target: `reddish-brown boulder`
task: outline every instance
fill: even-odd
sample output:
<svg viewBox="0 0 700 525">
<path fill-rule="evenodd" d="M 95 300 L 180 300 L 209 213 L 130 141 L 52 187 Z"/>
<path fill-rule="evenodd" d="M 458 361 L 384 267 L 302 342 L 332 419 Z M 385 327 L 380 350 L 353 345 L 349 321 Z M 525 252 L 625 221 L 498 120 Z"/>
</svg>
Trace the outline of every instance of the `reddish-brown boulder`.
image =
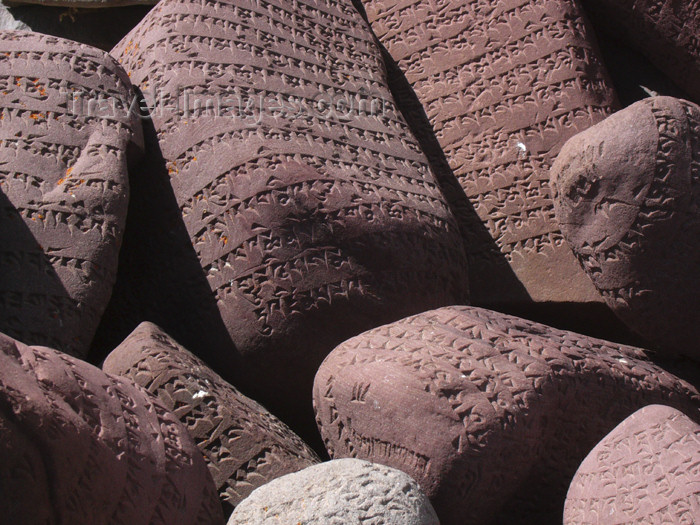
<svg viewBox="0 0 700 525">
<path fill-rule="evenodd" d="M 109 373 L 126 376 L 153 394 L 184 423 L 203 454 L 218 490 L 226 515 L 255 489 L 276 478 L 311 466 L 319 461 L 315 453 L 283 423 L 254 401 L 243 395 L 214 372 L 204 363 L 181 346 L 153 323 L 142 323 L 127 339 L 108 356 L 103 365 L 103 370 Z"/>
<path fill-rule="evenodd" d="M 363 3 L 373 30 L 406 78 L 407 86 L 398 86 L 397 102 L 405 108 L 412 96 L 423 106 L 427 118 L 420 122 L 421 108 L 408 107 L 405 114 L 419 134 L 438 143 L 451 170 L 445 177 L 457 177 L 463 191 L 461 197 L 451 194 L 465 240 L 469 261 L 471 298 L 474 305 L 521 304 L 528 301 L 602 304 L 602 300 L 581 270 L 563 238 L 555 220 L 549 185 L 549 167 L 565 140 L 606 117 L 616 106 L 615 96 L 599 58 L 592 33 L 576 0 L 533 2 L 518 0 L 446 0 L 435 3 L 428 0 L 369 0 Z"/>
<path fill-rule="evenodd" d="M 555 189 L 555 209 L 562 231 L 584 269 L 615 313 L 632 329 L 660 348 L 672 353 L 681 353 L 700 360 L 700 182 L 700 107 L 687 101 L 668 97 L 655 97 L 638 102 L 569 140 L 563 148 L 552 168 L 552 184 Z"/>
<path fill-rule="evenodd" d="M 611 525 L 633 523 L 665 523 L 694 524 L 700 515 L 700 426 L 682 413 L 668 406 L 650 405 L 636 412 L 623 421 L 594 448 L 579 467 L 568 491 L 564 514 L 564 525 L 600 524 Z"/>
<path fill-rule="evenodd" d="M 466 301 L 466 259 L 457 227 L 424 156 L 392 101 L 380 52 L 365 21 L 348 0 L 281 5 L 242 0 L 209 2 L 164 0 L 112 51 L 147 97 L 155 92 L 157 105 L 150 113 L 161 150 L 152 152 L 154 162 L 168 168 L 168 190 L 186 235 L 178 264 L 171 262 L 172 276 L 146 256 L 132 258 L 143 262 L 129 271 L 156 279 L 144 287 L 132 282 L 123 284 L 127 295 L 158 287 L 176 297 L 157 302 L 143 318 L 152 320 L 225 375 L 281 416 L 292 417 L 309 408 L 313 375 L 325 355 L 341 341 L 368 328 L 424 309 Z M 191 283 L 197 283 L 204 299 L 175 310 Z M 154 243 L 134 226 L 134 251 Z M 191 268 L 192 256 L 199 266 L 191 277 L 184 274 L 185 267 Z M 195 304 L 209 315 L 205 320 L 191 306 Z M 136 177 L 152 177 L 150 168 Z"/>
<path fill-rule="evenodd" d="M 447 307 L 418 315 L 369 331 L 342 344 L 327 357 L 317 373 L 314 386 L 314 403 L 319 427 L 331 457 L 356 457 L 398 468 L 414 477 L 431 500 L 443 525 L 464 525 L 470 523 L 554 523 L 561 519 L 566 492 L 574 473 L 587 453 L 622 419 L 649 403 L 665 403 L 699 416 L 700 395 L 694 387 L 649 362 L 643 350 L 600 340 L 475 307 Z"/>
<path fill-rule="evenodd" d="M 211 525 L 223 522 L 222 511 L 213 482 L 200 453 L 183 425 L 155 398 L 129 380 L 110 375 L 78 359 L 45 347 L 29 347 L 0 333 L 0 524 L 52 524 Z"/>
<path fill-rule="evenodd" d="M 136 114 L 130 111 L 132 88 L 126 73 L 106 52 L 68 40 L 24 31 L 0 31 L 0 237 L 0 330 L 29 344 L 43 344 L 80 357 L 86 355 L 115 281 L 119 250 L 125 223 L 129 191 L 126 163 L 135 160 L 142 147 L 141 125 Z"/>
</svg>

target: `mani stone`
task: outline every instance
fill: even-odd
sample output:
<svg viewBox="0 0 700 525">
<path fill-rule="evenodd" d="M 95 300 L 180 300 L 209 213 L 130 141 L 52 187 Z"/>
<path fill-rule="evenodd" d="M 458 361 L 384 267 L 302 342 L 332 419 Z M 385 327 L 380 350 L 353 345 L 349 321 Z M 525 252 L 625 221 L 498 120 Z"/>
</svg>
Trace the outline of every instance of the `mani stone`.
<svg viewBox="0 0 700 525">
<path fill-rule="evenodd" d="M 199 262 L 198 274 L 215 309 L 208 326 L 199 324 L 190 304 L 172 316 L 162 313 L 180 299 L 160 301 L 148 317 L 223 374 L 235 374 L 234 383 L 285 419 L 305 409 L 312 424 L 310 396 L 313 376 L 320 362 L 335 345 L 368 328 L 435 307 L 467 301 L 466 257 L 457 226 L 426 159 L 392 101 L 380 52 L 369 27 L 349 0 L 317 0 L 292 4 L 269 0 L 226 0 L 210 2 L 163 0 L 112 50 L 148 100 L 156 100 L 150 114 L 160 147 L 161 169 L 167 169 L 171 194 L 186 229 L 188 248 Z M 152 272 L 160 286 L 177 295 L 185 278 L 176 274 L 172 279 L 159 267 Z M 208 342 L 221 325 L 225 327 L 226 339 Z M 131 290 L 144 290 L 132 282 L 124 286 Z M 152 177 L 150 169 L 136 177 Z"/>
<path fill-rule="evenodd" d="M 110 295 L 116 276 L 118 257 L 126 217 L 129 189 L 126 164 L 140 156 L 143 138 L 137 115 L 129 111 L 132 88 L 126 73 L 106 52 L 60 38 L 23 31 L 2 31 L 0 35 L 0 273 L 0 330 L 28 344 L 46 345 L 79 357 L 85 356 Z"/>
<path fill-rule="evenodd" d="M 396 95 L 399 107 L 413 97 L 421 104 L 428 119 L 409 121 L 420 136 L 430 135 L 439 144 L 452 172 L 445 175 L 457 178 L 462 189 L 461 197 L 452 196 L 467 249 L 472 303 L 483 305 L 522 305 L 530 302 L 579 303 L 602 305 L 602 299 L 581 270 L 556 224 L 549 186 L 549 167 L 565 140 L 606 117 L 616 106 L 616 99 L 589 29 L 576 0 L 554 0 L 539 2 L 526 0 L 369 0 L 364 3 L 373 30 L 406 78 Z M 411 110 L 404 113 L 414 117 L 420 111 Z"/>
<path fill-rule="evenodd" d="M 312 525 L 343 524 L 394 525 L 440 525 L 431 503 L 410 476 L 393 468 L 356 459 L 338 459 L 316 465 L 272 481 L 257 489 L 237 507 L 228 521 L 228 525 L 280 525 L 297 524 Z"/>
<path fill-rule="evenodd" d="M 564 525 L 588 524 L 671 523 L 692 525 L 700 515 L 700 426 L 682 413 L 668 406 L 650 405 L 636 412 L 627 418 L 611 432 L 590 452 L 577 471 L 568 492 L 564 512 Z"/>
<path fill-rule="evenodd" d="M 29 347 L 0 333 L 0 494 L 1 524 L 48 524 L 212 525 L 223 522 L 222 511 L 213 482 L 200 453 L 184 427 L 159 401 L 129 380 L 107 374 L 92 365 L 46 347 Z"/>
<path fill-rule="evenodd" d="M 581 264 L 611 308 L 629 327 L 666 352 L 683 354 L 700 359 L 700 183 L 700 107 L 684 100 L 667 97 L 655 97 L 638 102 L 569 140 L 563 148 L 552 169 L 552 184 L 556 190 L 556 214 L 564 234 Z"/>
<path fill-rule="evenodd" d="M 572 525 L 596 523 L 614 525 L 626 523 L 680 523 L 692 525 L 700 514 L 700 426 L 677 410 L 664 405 L 651 405 L 637 411 L 622 422 L 596 446 L 581 464 L 569 488 L 564 509 L 564 525 Z"/>
<path fill-rule="evenodd" d="M 574 473 L 587 453 L 621 420 L 646 404 L 665 403 L 699 416 L 700 395 L 694 387 L 651 363 L 641 349 L 611 343 L 476 307 L 457 306 L 438 309 L 371 330 L 340 345 L 326 359 L 315 376 L 314 401 L 318 425 L 331 458 L 357 457 L 403 470 L 417 480 L 433 504 L 443 525 L 502 523 L 554 523 L 561 520 L 566 492 Z"/>
<path fill-rule="evenodd" d="M 641 51 L 655 66 L 666 74 L 696 102 L 700 102 L 700 6 L 696 0 L 682 1 L 664 0 L 581 0 L 583 7 L 590 16 L 595 27 Z"/>
<path fill-rule="evenodd" d="M 159 398 L 163 404 L 183 422 L 202 453 L 216 485 L 226 515 L 256 488 L 275 478 L 307 467 L 319 461 L 315 453 L 284 424 L 257 403 L 243 395 L 214 372 L 208 366 L 177 343 L 156 325 L 146 322 L 138 326 L 134 332 L 108 356 L 103 365 L 104 372 L 127 377 Z"/>
</svg>

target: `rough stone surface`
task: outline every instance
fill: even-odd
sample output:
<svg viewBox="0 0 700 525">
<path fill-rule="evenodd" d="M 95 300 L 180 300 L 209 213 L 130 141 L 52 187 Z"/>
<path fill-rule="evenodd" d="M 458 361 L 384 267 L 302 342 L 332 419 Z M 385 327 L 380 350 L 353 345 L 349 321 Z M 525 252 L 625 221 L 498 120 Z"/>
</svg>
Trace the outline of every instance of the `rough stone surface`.
<svg viewBox="0 0 700 525">
<path fill-rule="evenodd" d="M 186 426 L 203 454 L 218 490 L 226 515 L 256 488 L 278 477 L 304 468 L 319 462 L 317 456 L 290 429 L 257 403 L 243 395 L 214 372 L 204 363 L 178 344 L 153 323 L 142 323 L 127 339 L 108 356 L 103 365 L 103 371 L 128 377 L 160 399 L 167 409 L 173 411 Z"/>
<path fill-rule="evenodd" d="M 612 525 L 631 523 L 672 523 L 693 525 L 700 514 L 700 426 L 682 413 L 668 406 L 651 405 L 636 412 L 620 424 L 595 447 L 579 467 L 567 494 L 564 515 L 564 525 L 601 523 Z"/>
<path fill-rule="evenodd" d="M 659 69 L 663 71 L 696 102 L 700 103 L 700 3 L 696 0 L 679 1 L 671 0 L 580 0 L 583 6 L 591 17 L 597 29 L 601 29 L 643 52 Z"/>
<path fill-rule="evenodd" d="M 700 107 L 683 100 L 666 97 L 654 97 L 636 103 L 568 141 L 553 166 L 552 183 L 556 190 L 556 214 L 564 234 L 584 268 L 615 313 L 631 328 L 658 347 L 700 359 L 700 232 Z"/>
<path fill-rule="evenodd" d="M 25 5 L 7 6 L 0 3 L 0 30 L 26 30 L 60 37 L 86 44 L 108 51 L 143 18 L 151 6 L 138 5 L 115 8 L 92 9 L 61 7 L 52 7 L 44 5 Z"/>
<path fill-rule="evenodd" d="M 42 344 L 79 356 L 85 355 L 110 296 L 114 284 L 128 201 L 127 161 L 135 159 L 143 143 L 138 117 L 120 105 L 129 102 L 132 87 L 126 74 L 111 56 L 99 50 L 55 37 L 20 31 L 6 31 L 0 34 L 0 175 L 0 330 L 29 344 Z M 100 98 L 105 102 L 100 106 L 94 103 Z"/>
<path fill-rule="evenodd" d="M 566 493 L 573 475 L 587 453 L 620 421 L 646 404 L 665 403 L 699 416 L 700 396 L 695 388 L 651 363 L 641 349 L 611 343 L 480 308 L 454 306 L 431 311 L 369 331 L 340 345 L 325 360 L 315 378 L 314 399 L 317 421 L 331 457 L 358 457 L 401 469 L 417 480 L 432 502 L 443 525 L 477 523 L 554 523 L 561 520 Z"/>
<path fill-rule="evenodd" d="M 83 361 L 45 347 L 29 347 L 0 333 L 0 486 L 0 521 L 4 524 L 52 524 L 67 523 L 79 525 L 108 524 L 157 525 L 209 525 L 223 522 L 222 511 L 213 482 L 200 453 L 182 424 L 155 398 L 129 380 L 109 375 Z"/>
<path fill-rule="evenodd" d="M 156 281 L 143 287 L 125 283 L 126 294 L 156 286 L 178 295 L 194 282 L 207 298 L 196 304 L 208 309 L 201 329 L 190 305 L 172 315 L 166 311 L 182 299 L 160 301 L 145 318 L 158 323 L 179 341 L 217 369 L 236 373 L 235 382 L 281 417 L 309 410 L 313 375 L 325 355 L 341 341 L 368 328 L 423 309 L 466 301 L 466 260 L 457 227 L 421 150 L 392 102 L 380 53 L 366 23 L 348 0 L 305 1 L 292 5 L 274 0 L 182 1 L 164 0 L 112 51 L 147 96 L 155 89 L 158 104 L 151 112 L 174 205 L 180 216 L 168 224 L 174 228 L 184 220 L 187 247 L 181 248 L 173 279 L 158 265 L 153 271 Z M 135 248 L 144 250 L 137 273 L 154 264 L 144 252 L 151 240 L 135 229 Z M 199 262 L 194 277 L 182 277 L 193 256 Z M 221 340 L 210 342 L 222 325 L 226 333 Z M 152 177 L 151 171 L 136 176 Z"/>
<path fill-rule="evenodd" d="M 302 523 L 306 525 L 348 524 L 360 523 L 372 525 L 439 525 L 439 521 L 429 501 L 412 478 L 401 471 L 381 465 L 355 459 L 340 459 L 309 467 L 299 472 L 281 477 L 257 489 L 235 509 L 227 525 L 265 525 Z"/>
<path fill-rule="evenodd" d="M 549 167 L 565 140 L 604 118 L 616 107 L 615 96 L 601 62 L 590 30 L 575 0 L 551 0 L 537 3 L 527 0 L 409 0 L 369 0 L 363 3 L 373 30 L 405 76 L 406 85 L 394 87 L 400 107 L 416 96 L 428 118 L 421 121 L 422 109 L 403 111 L 419 135 L 437 141 L 448 164 L 446 177 L 456 176 L 462 188 L 448 195 L 460 221 L 469 259 L 471 298 L 474 305 L 517 304 L 531 300 L 557 302 L 603 302 L 581 270 L 556 224 L 549 186 Z"/>
</svg>

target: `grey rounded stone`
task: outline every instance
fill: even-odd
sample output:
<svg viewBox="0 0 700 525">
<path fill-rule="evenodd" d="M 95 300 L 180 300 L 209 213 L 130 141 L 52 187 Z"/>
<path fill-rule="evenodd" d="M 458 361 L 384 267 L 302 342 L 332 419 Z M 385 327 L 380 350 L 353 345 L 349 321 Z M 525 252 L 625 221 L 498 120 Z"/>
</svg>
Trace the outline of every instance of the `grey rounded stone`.
<svg viewBox="0 0 700 525">
<path fill-rule="evenodd" d="M 246 524 L 265 525 L 269 524 L 340 525 L 356 524 L 371 525 L 439 525 L 439 520 L 429 501 L 412 478 L 401 471 L 382 465 L 356 459 L 339 459 L 309 467 L 301 471 L 281 477 L 257 489 L 237 507 L 228 521 L 228 525 L 241 525 Z"/>
</svg>

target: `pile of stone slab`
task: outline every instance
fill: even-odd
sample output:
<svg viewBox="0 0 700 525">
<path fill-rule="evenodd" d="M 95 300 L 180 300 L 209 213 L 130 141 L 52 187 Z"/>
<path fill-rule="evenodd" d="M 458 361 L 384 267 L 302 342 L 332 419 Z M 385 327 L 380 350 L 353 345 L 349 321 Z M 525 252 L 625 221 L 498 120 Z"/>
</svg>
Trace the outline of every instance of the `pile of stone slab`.
<svg viewBox="0 0 700 525">
<path fill-rule="evenodd" d="M 249 525 L 366 523 L 380 525 L 695 523 L 700 512 L 700 5 L 662 0 L 354 0 L 162 0 L 158 3 L 69 1 L 0 6 L 0 524 Z M 619 45 L 645 63 L 634 94 L 605 67 Z M 649 74 L 669 90 L 645 89 Z"/>
</svg>

